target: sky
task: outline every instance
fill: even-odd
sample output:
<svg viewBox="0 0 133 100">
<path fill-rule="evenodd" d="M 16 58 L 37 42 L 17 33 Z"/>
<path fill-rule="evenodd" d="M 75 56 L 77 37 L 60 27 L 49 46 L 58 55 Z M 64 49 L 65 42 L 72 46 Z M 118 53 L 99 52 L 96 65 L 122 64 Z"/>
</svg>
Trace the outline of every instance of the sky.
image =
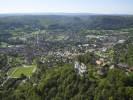
<svg viewBox="0 0 133 100">
<path fill-rule="evenodd" d="M 109 14 L 133 14 L 133 0 L 0 0 L 0 13 L 58 13 L 86 13 Z"/>
</svg>

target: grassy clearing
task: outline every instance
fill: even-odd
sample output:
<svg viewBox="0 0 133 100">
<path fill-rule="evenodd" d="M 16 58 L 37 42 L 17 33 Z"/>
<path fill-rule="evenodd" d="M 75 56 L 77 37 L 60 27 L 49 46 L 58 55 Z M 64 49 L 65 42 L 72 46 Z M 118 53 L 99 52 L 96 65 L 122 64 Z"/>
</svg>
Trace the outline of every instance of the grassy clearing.
<svg viewBox="0 0 133 100">
<path fill-rule="evenodd" d="M 19 67 L 13 68 L 8 72 L 8 75 L 13 78 L 18 78 L 22 75 L 21 74 L 27 75 L 25 76 L 30 77 L 36 68 L 36 66 L 34 65 L 24 65 L 23 67 Z"/>
</svg>

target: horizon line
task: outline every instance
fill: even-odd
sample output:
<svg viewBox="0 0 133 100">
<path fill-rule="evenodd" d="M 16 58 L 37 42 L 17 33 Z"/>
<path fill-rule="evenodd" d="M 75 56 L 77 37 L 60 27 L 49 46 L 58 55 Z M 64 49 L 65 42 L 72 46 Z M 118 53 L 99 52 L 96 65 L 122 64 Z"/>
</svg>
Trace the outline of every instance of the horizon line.
<svg viewBox="0 0 133 100">
<path fill-rule="evenodd" d="M 0 13 L 0 15 L 66 15 L 64 14 L 68 15 L 72 15 L 70 14 L 75 15 L 73 14 L 78 15 L 133 15 L 133 14 L 123 13 L 96 13 L 82 12 L 11 12 L 7 13 Z"/>
</svg>

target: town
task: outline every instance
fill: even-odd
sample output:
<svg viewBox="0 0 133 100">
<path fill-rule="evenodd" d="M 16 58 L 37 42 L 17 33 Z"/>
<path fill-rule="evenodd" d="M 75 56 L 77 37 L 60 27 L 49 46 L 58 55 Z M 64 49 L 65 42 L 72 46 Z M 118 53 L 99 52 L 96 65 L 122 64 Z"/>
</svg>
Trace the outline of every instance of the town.
<svg viewBox="0 0 133 100">
<path fill-rule="evenodd" d="M 35 57 L 39 57 L 41 62 L 47 64 L 47 66 L 51 67 L 59 63 L 71 63 L 76 64 L 75 67 L 78 68 L 77 66 L 79 66 L 78 62 L 75 62 L 74 58 L 79 55 L 83 55 L 89 52 L 93 53 L 99 57 L 99 59 L 95 59 L 94 63 L 100 66 L 102 63 L 102 66 L 105 66 L 106 64 L 111 68 L 113 68 L 114 64 L 112 61 L 113 59 L 113 54 L 109 54 L 114 52 L 112 49 L 114 45 L 124 43 L 129 38 L 125 35 L 117 35 L 114 33 L 111 34 L 110 31 L 107 33 L 103 35 L 87 35 L 78 40 L 74 40 L 69 43 L 67 41 L 71 40 L 71 37 L 66 37 L 68 38 L 64 40 L 65 37 L 62 39 L 58 41 L 55 40 L 55 41 L 46 40 L 40 34 L 42 32 L 38 31 L 41 32 L 36 35 L 33 35 L 34 40 L 32 39 L 31 40 L 26 38 L 23 40 L 24 44 L 18 45 L 8 45 L 5 47 L 0 48 L 0 53 L 12 55 L 20 55 L 21 57 L 20 59 L 24 61 L 19 65 L 22 65 L 22 63 L 26 65 L 33 64 L 33 60 Z M 12 70 L 12 66 L 9 66 L 8 63 L 6 67 L 5 65 L 2 69 L 1 67 L 1 72 L 2 72 L 6 73 L 4 77 L 1 80 L 1 88 L 8 84 L 9 85 L 14 84 L 14 82 L 17 83 L 23 82 L 23 77 L 21 80 L 21 77 L 11 77 L 8 73 Z M 118 67 L 122 69 L 125 69 L 125 71 L 132 71 L 132 69 L 128 69 L 129 67 L 130 66 L 120 63 L 118 63 Z M 99 75 L 103 75 L 105 72 L 103 68 L 105 67 L 101 67 L 98 71 Z M 86 72 L 86 71 L 79 71 L 80 74 Z M 9 63 L 12 58 L 7 62 Z M 73 35 L 73 38 L 77 38 L 76 36 L 74 37 Z M 124 32 L 122 33 L 121 31 L 121 34 L 124 34 Z M 87 68 L 85 66 L 85 69 L 84 70 Z M 31 39 L 32 37 L 32 36 L 30 37 Z M 83 63 L 81 64 L 84 66 L 83 64 Z M 15 80 L 13 81 L 10 80 Z M 9 82 L 10 84 L 7 83 Z"/>
</svg>

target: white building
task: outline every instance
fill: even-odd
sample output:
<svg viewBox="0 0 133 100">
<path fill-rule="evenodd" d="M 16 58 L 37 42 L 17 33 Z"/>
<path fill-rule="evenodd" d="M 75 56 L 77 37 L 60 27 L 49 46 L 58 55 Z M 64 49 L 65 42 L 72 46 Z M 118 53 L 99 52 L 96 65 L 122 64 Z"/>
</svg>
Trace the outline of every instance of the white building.
<svg viewBox="0 0 133 100">
<path fill-rule="evenodd" d="M 121 44 L 125 42 L 125 40 L 119 40 L 119 41 L 117 42 Z"/>
<path fill-rule="evenodd" d="M 78 61 L 75 61 L 75 63 L 74 67 L 76 71 L 77 71 L 79 75 L 83 76 L 87 71 L 87 68 L 85 64 L 83 63 L 80 64 Z"/>
</svg>

